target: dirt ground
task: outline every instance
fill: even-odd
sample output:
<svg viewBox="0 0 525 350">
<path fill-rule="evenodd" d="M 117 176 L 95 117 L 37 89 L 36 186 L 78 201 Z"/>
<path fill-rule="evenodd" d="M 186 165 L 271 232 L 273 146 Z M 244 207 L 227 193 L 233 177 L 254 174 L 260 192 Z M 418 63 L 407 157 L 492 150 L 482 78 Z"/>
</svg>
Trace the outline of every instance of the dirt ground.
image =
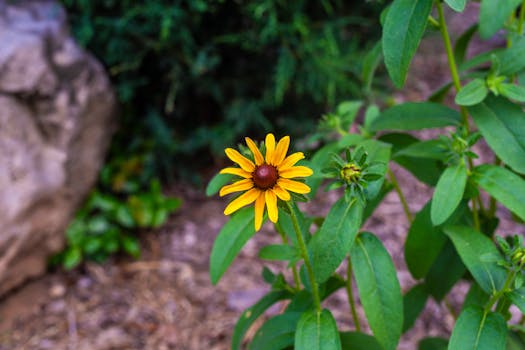
<svg viewBox="0 0 525 350">
<path fill-rule="evenodd" d="M 217 286 L 211 285 L 208 273 L 209 256 L 214 238 L 227 218 L 221 213 L 227 201 L 217 198 L 207 198 L 198 190 L 179 187 L 167 192 L 183 198 L 184 204 L 162 229 L 142 235 L 143 256 L 136 262 L 127 258 L 115 258 L 102 265 L 89 264 L 71 272 L 58 271 L 50 273 L 18 289 L 0 301 L 0 350 L 29 349 L 63 349 L 78 350 L 133 349 L 220 350 L 229 348 L 232 329 L 243 309 L 251 305 L 269 289 L 260 276 L 264 263 L 257 258 L 258 249 L 266 244 L 279 242 L 269 223 L 244 248 Z M 415 283 L 404 265 L 403 246 L 408 226 L 396 193 L 392 192 L 388 195 L 375 214 L 366 224 L 365 229 L 376 233 L 382 240 L 394 259 L 403 291 L 407 291 Z M 415 58 L 408 88 L 394 96 L 398 100 L 421 100 L 449 76 L 440 44 L 436 44 L 437 40 L 428 40 L 421 49 L 422 55 Z M 423 313 L 412 330 L 403 335 L 398 350 L 415 350 L 418 339 L 428 336 L 449 336 L 454 322 L 446 305 L 429 301 Z M 400 184 L 410 201 L 411 212 L 417 212 L 430 197 L 431 190 L 415 182 L 412 176 L 400 168 L 394 168 Z M 345 294 L 340 290 L 324 303 L 334 311 L 339 328 L 343 330 L 352 330 L 352 322 Z M 335 198 L 320 192 L 313 205 L 306 207 L 308 211 L 326 211 Z M 466 285 L 459 284 L 448 297 L 449 306 L 457 311 L 462 297 L 466 291 Z M 265 264 L 275 271 L 285 267 L 281 263 Z M 270 309 L 266 316 L 278 313 L 282 305 Z M 513 229 L 512 225 L 503 223 L 503 229 Z M 468 23 L 458 22 L 457 26 L 465 27 Z M 360 318 L 364 321 L 364 313 L 359 309 Z M 253 336 L 253 329 L 247 336 Z"/>
</svg>

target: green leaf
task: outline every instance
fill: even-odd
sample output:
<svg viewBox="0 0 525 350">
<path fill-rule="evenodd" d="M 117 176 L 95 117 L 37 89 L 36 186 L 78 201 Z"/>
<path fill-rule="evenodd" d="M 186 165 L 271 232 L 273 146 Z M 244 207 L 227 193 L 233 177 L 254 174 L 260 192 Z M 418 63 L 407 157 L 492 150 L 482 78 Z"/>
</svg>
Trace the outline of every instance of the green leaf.
<svg viewBox="0 0 525 350">
<path fill-rule="evenodd" d="M 489 164 L 485 164 L 475 168 L 473 172 L 473 178 L 476 183 L 510 210 L 523 220 L 525 220 L 525 180 L 507 169 Z"/>
<path fill-rule="evenodd" d="M 481 3 L 479 17 L 479 31 L 481 39 L 487 39 L 494 35 L 498 30 L 502 28 L 505 22 L 516 8 L 521 2 L 521 0 L 507 0 L 503 1 L 499 0 L 482 0 Z"/>
<path fill-rule="evenodd" d="M 421 313 L 425 306 L 428 298 L 428 294 L 424 285 L 423 284 L 419 284 L 410 289 L 403 297 L 403 322 L 403 333 L 410 329 L 414 324 L 420 313 Z"/>
<path fill-rule="evenodd" d="M 437 337 L 427 337 L 429 338 L 425 338 L 420 341 L 418 346 L 418 350 L 447 350 L 448 345 L 448 341 L 445 339 Z"/>
<path fill-rule="evenodd" d="M 450 237 L 456 249 L 465 265 L 476 281 L 484 291 L 490 294 L 494 293 L 501 289 L 506 278 L 506 270 L 495 261 L 486 261 L 481 257 L 485 255 L 500 257 L 503 261 L 503 258 L 492 241 L 488 237 L 468 226 L 450 226 L 444 228 L 444 232 Z"/>
<path fill-rule="evenodd" d="M 340 264 L 348 253 L 354 241 L 362 221 L 363 206 L 357 199 L 347 203 L 344 198 L 340 198 L 332 207 L 326 217 L 318 233 L 314 235 L 308 245 L 308 249 L 310 256 L 312 265 L 316 278 L 317 282 L 321 283 L 328 279 Z"/>
<path fill-rule="evenodd" d="M 462 87 L 455 97 L 455 103 L 462 106 L 471 106 L 477 104 L 481 102 L 485 99 L 489 92 L 488 88 L 484 79 L 477 78 L 471 81 L 466 85 Z"/>
<path fill-rule="evenodd" d="M 504 350 L 506 345 L 507 331 L 507 326 L 505 320 L 502 315 L 494 312 L 486 312 L 481 308 L 476 306 L 472 306 L 462 311 L 453 329 L 448 349 L 451 350 L 464 350 L 468 349 L 477 350 Z"/>
<path fill-rule="evenodd" d="M 382 43 L 385 62 L 388 72 L 395 85 L 399 88 L 403 86 L 405 81 L 407 72 L 412 58 L 416 51 L 425 29 L 432 6 L 432 0 L 394 0 L 386 16 L 383 28 Z"/>
<path fill-rule="evenodd" d="M 140 245 L 137 238 L 135 237 L 125 235 L 121 237 L 121 242 L 123 250 L 128 254 L 136 259 L 140 257 Z"/>
<path fill-rule="evenodd" d="M 288 245 L 280 244 L 273 245 L 269 245 L 262 247 L 259 253 L 259 258 L 267 260 L 288 261 L 297 259 L 300 255 L 297 249 Z"/>
<path fill-rule="evenodd" d="M 481 133 L 491 148 L 501 160 L 507 164 L 514 170 L 525 175 L 525 122 L 525 113 L 522 108 L 503 98 L 489 96 L 484 102 L 478 105 L 470 107 L 468 109 Z"/>
<path fill-rule="evenodd" d="M 393 160 L 411 173 L 419 180 L 431 186 L 435 186 L 441 174 L 441 171 L 437 161 L 421 158 L 415 158 L 397 155 L 397 154 L 401 149 L 419 141 L 418 139 L 409 134 L 395 133 L 391 133 L 380 136 L 379 140 L 392 144 L 393 148 L 392 150 L 393 154 L 392 160 Z"/>
<path fill-rule="evenodd" d="M 448 167 L 442 174 L 436 186 L 431 203 L 431 220 L 434 225 L 439 225 L 445 222 L 456 209 L 461 201 L 464 193 L 467 181 L 467 169 L 464 163 L 462 161 L 461 163 Z"/>
<path fill-rule="evenodd" d="M 445 0 L 445 1 L 449 6 L 451 8 L 455 11 L 458 12 L 463 12 L 464 9 L 466 5 L 466 0 Z"/>
<path fill-rule="evenodd" d="M 295 350 L 336 350 L 341 349 L 341 345 L 336 323 L 335 320 L 329 310 L 324 309 L 323 311 L 312 310 L 304 312 L 298 322 L 295 337 Z"/>
<path fill-rule="evenodd" d="M 434 139 L 430 140 L 415 142 L 400 150 L 393 157 L 408 157 L 419 158 L 434 159 L 444 161 L 447 157 L 446 150 L 441 140 Z"/>
<path fill-rule="evenodd" d="M 489 295 L 483 291 L 480 286 L 476 283 L 472 283 L 470 288 L 466 296 L 463 304 L 462 309 L 464 309 L 470 306 L 478 306 L 483 307 L 489 299 Z"/>
<path fill-rule="evenodd" d="M 423 277 L 427 274 L 429 270 L 441 251 L 447 239 L 440 228 L 433 225 L 430 218 L 430 202 L 428 202 L 421 211 L 417 213 L 412 223 L 408 232 L 405 244 L 405 258 L 408 269 L 414 278 L 418 279 Z"/>
<path fill-rule="evenodd" d="M 364 102 L 357 100 L 355 101 L 344 101 L 340 103 L 337 107 L 336 111 L 337 115 L 341 117 L 341 126 L 344 130 L 348 130 L 354 121 L 357 116 L 357 114 Z"/>
<path fill-rule="evenodd" d="M 468 46 L 474 34 L 478 29 L 478 25 L 474 24 L 467 29 L 456 41 L 454 47 L 454 56 L 457 64 L 460 65 L 464 61 L 467 51 Z"/>
<path fill-rule="evenodd" d="M 258 301 L 257 303 L 245 310 L 237 322 L 233 331 L 231 346 L 231 350 L 241 349 L 242 341 L 246 333 L 250 327 L 258 318 L 261 315 L 271 306 L 281 300 L 290 298 L 291 294 L 286 291 L 272 291 L 267 294 Z"/>
<path fill-rule="evenodd" d="M 344 350 L 383 350 L 382 346 L 378 342 L 374 337 L 364 333 L 356 332 L 340 332 L 341 345 Z"/>
<path fill-rule="evenodd" d="M 512 303 L 516 305 L 520 310 L 521 312 L 525 314 L 525 287 L 521 287 L 521 288 L 514 290 L 508 294 L 508 296 Z"/>
<path fill-rule="evenodd" d="M 257 332 L 248 347 L 249 350 L 276 350 L 285 349 L 293 345 L 295 332 L 297 325 L 302 313 L 298 312 L 286 312 L 286 313 L 275 316 L 267 320 Z"/>
<path fill-rule="evenodd" d="M 382 58 L 382 47 L 381 42 L 377 42 L 370 51 L 369 50 L 363 60 L 363 65 L 361 75 L 361 77 L 365 91 L 370 91 L 375 72 Z M 366 121 L 365 126 L 366 128 Z"/>
<path fill-rule="evenodd" d="M 361 301 L 371 329 L 379 343 L 387 350 L 395 349 L 401 334 L 403 323 L 403 301 L 395 267 L 390 256 L 379 240 L 371 233 L 365 232 L 359 235 L 351 249 L 350 254 L 352 261 L 354 274 Z"/>
<path fill-rule="evenodd" d="M 371 131 L 390 130 L 418 130 L 430 128 L 436 128 L 448 126 L 458 126 L 461 122 L 461 118 L 459 112 L 437 103 L 429 102 L 409 102 L 397 105 L 383 111 L 371 124 Z"/>
<path fill-rule="evenodd" d="M 78 247 L 70 247 L 65 251 L 63 261 L 63 266 L 66 270 L 70 270 L 78 266 L 82 261 L 82 252 L 80 248 Z"/>
<path fill-rule="evenodd" d="M 427 290 L 433 297 L 436 301 L 441 301 L 452 288 L 462 277 L 465 273 L 466 269 L 462 261 L 450 240 L 447 240 L 446 244 L 425 277 L 425 285 Z"/>
<path fill-rule="evenodd" d="M 501 95 L 513 100 L 520 102 L 525 102 L 525 87 L 512 84 L 504 83 L 503 83 L 499 85 L 499 89 L 498 90 Z"/>
<path fill-rule="evenodd" d="M 228 174 L 222 174 L 218 173 L 211 179 L 206 188 L 206 195 L 208 196 L 212 196 L 218 193 L 221 187 L 230 183 L 235 177 L 234 175 Z"/>
<path fill-rule="evenodd" d="M 210 258 L 210 276 L 212 284 L 216 284 L 232 262 L 247 241 L 255 234 L 254 219 L 254 212 L 253 208 L 247 207 L 240 210 L 233 214 L 230 219 L 223 227 L 216 238 L 213 246 Z"/>
</svg>

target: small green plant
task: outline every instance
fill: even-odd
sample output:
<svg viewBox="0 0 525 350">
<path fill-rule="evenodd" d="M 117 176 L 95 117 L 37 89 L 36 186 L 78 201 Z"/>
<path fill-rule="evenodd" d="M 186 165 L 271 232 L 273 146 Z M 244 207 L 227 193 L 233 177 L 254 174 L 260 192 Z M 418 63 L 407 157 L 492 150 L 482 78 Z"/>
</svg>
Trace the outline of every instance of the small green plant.
<svg viewBox="0 0 525 350">
<path fill-rule="evenodd" d="M 525 1 L 480 0 L 479 22 L 460 36 L 453 47 L 442 7 L 446 5 L 461 15 L 467 0 L 395 0 L 384 10 L 381 46 L 386 69 L 397 88 L 404 85 L 410 63 L 429 24 L 440 32 L 450 69 L 451 81 L 435 92 L 428 101 L 408 102 L 382 108 L 368 101 L 351 101 L 340 104 L 336 112 L 324 115 L 314 139 L 325 143 L 306 161 L 300 151 L 282 159 L 289 145 L 281 147 L 277 162 L 273 135 L 257 146 L 251 139 L 248 143 L 249 151 L 241 153 L 228 149 L 226 154 L 237 165 L 217 175 L 208 185 L 207 194 L 242 193 L 226 207 L 225 214 L 232 215 L 215 240 L 210 259 L 211 283 L 217 283 L 240 250 L 263 224 L 265 209 L 283 243 L 263 247 L 258 255 L 263 260 L 284 261 L 290 273 L 275 273 L 265 268 L 262 275 L 271 290 L 243 313 L 232 331 L 232 349 L 240 349 L 248 329 L 272 305 L 285 301 L 281 313 L 264 321 L 249 344 L 248 349 L 291 349 L 304 350 L 372 349 L 395 350 L 402 334 L 411 329 L 430 297 L 440 304 L 448 305 L 447 295 L 460 280 L 471 285 L 458 313 L 448 308 L 456 322 L 449 338 L 426 337 L 418 340 L 418 349 L 481 350 L 525 349 L 525 268 L 524 234 L 496 236 L 501 209 L 511 212 L 519 231 L 524 229 L 525 212 L 525 113 L 522 105 L 525 75 Z M 388 192 L 396 191 L 410 226 L 405 238 L 404 260 L 416 284 L 410 290 L 402 292 L 392 259 L 379 238 L 373 232 L 362 232 L 361 228 Z M 433 190 L 432 198 L 414 214 L 409 208 L 409 202 L 390 167 L 393 162 L 403 167 Z M 295 202 L 303 197 L 290 195 L 296 192 L 313 201 L 327 179 L 326 189 L 339 191 L 340 198 L 333 204 L 325 217 L 313 217 L 302 212 Z M 353 331 L 340 331 L 330 310 L 322 304 L 337 289 L 346 289 L 354 327 Z M 490 50 L 472 58 L 465 57 L 469 42 L 475 32 L 486 40 L 502 29 L 507 38 L 507 47 Z M 353 286 L 354 280 L 371 334 L 366 334 L 357 313 Z M 485 141 L 493 154 L 492 161 L 482 162 L 477 155 L 477 142 Z M 447 128 L 440 136 L 423 140 L 415 136 L 414 131 Z M 451 92 L 457 105 L 450 107 L 443 104 L 444 97 Z M 518 321 L 510 316 L 512 305 L 523 314 Z M 287 182 L 290 177 L 303 177 L 304 181 Z M 255 209 L 243 208 L 255 202 Z M 343 262 L 347 268 L 337 270 Z"/>
<path fill-rule="evenodd" d="M 77 266 L 84 260 L 92 260 L 98 262 L 102 262 L 115 253 L 122 252 L 136 258 L 140 256 L 140 248 L 137 236 L 139 230 L 159 227 L 166 222 L 169 214 L 173 212 L 180 206 L 181 202 L 178 198 L 167 197 L 162 194 L 159 181 L 155 179 L 151 180 L 146 188 L 141 184 L 145 181 L 136 175 L 138 170 L 142 168 L 140 159 L 132 158 L 126 161 L 108 165 L 101 171 L 101 182 L 98 189 L 93 191 L 84 205 L 77 213 L 75 218 L 69 226 L 66 232 L 67 248 L 52 259 L 52 263 L 60 264 L 67 269 L 71 269 Z"/>
</svg>

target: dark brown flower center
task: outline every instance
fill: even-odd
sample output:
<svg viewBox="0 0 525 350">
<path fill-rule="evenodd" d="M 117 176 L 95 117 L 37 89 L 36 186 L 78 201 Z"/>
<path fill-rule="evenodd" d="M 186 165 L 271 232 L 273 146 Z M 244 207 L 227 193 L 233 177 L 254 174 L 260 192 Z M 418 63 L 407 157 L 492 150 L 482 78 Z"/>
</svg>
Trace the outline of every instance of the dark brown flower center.
<svg viewBox="0 0 525 350">
<path fill-rule="evenodd" d="M 253 174 L 253 179 L 255 186 L 261 189 L 267 189 L 273 187 L 276 183 L 278 178 L 278 174 L 277 169 L 273 166 L 266 164 L 258 166 L 255 170 Z"/>
</svg>

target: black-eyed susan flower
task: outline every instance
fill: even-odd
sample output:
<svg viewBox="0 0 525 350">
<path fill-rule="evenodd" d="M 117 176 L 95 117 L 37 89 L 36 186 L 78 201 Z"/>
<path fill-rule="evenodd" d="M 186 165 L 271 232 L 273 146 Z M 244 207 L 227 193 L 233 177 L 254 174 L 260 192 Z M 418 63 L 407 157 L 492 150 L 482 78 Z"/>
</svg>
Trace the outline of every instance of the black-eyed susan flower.
<svg viewBox="0 0 525 350">
<path fill-rule="evenodd" d="M 240 166 L 221 169 L 220 174 L 232 174 L 243 178 L 231 184 L 223 186 L 218 194 L 222 196 L 232 193 L 246 191 L 230 203 L 224 210 L 224 214 L 228 215 L 245 206 L 255 202 L 255 228 L 257 232 L 262 225 L 265 207 L 266 205 L 269 219 L 275 223 L 278 219 L 277 198 L 288 202 L 291 198 L 289 191 L 301 194 L 310 193 L 310 188 L 302 182 L 292 180 L 292 178 L 312 176 L 313 172 L 309 167 L 295 165 L 298 161 L 304 158 L 304 154 L 300 152 L 294 153 L 286 157 L 288 151 L 290 140 L 289 136 L 282 137 L 276 145 L 274 135 L 270 133 L 265 138 L 265 157 L 261 152 L 253 140 L 247 137 L 245 139 L 248 147 L 253 155 L 253 160 L 246 158 L 233 148 L 227 148 L 224 153 L 234 162 Z"/>
</svg>

